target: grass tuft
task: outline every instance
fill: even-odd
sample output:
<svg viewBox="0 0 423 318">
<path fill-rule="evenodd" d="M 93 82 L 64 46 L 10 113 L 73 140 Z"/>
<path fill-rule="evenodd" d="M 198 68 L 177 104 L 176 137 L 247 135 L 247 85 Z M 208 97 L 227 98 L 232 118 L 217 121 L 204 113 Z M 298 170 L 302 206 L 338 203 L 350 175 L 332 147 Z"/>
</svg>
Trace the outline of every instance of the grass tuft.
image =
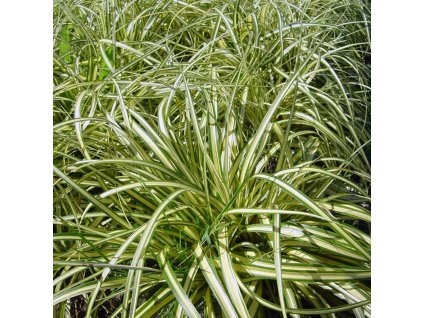
<svg viewBox="0 0 423 318">
<path fill-rule="evenodd" d="M 85 1 L 55 0 L 54 5 L 54 101 L 53 105 L 54 135 L 54 317 L 235 317 L 370 317 L 370 89 L 370 14 L 368 1 L 268 1 L 202 1 Z"/>
</svg>

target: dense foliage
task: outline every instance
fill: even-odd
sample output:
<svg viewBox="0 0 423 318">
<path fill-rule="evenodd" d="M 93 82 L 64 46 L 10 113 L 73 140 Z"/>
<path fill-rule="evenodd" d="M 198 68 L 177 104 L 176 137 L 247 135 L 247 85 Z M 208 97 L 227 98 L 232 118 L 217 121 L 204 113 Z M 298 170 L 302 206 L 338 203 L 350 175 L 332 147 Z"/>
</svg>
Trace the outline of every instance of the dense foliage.
<svg viewBox="0 0 423 318">
<path fill-rule="evenodd" d="M 54 102 L 54 317 L 310 317 L 370 317 L 370 65 L 370 12 L 365 0 L 283 0 L 116 1 L 56 0 L 54 4 Z"/>
</svg>

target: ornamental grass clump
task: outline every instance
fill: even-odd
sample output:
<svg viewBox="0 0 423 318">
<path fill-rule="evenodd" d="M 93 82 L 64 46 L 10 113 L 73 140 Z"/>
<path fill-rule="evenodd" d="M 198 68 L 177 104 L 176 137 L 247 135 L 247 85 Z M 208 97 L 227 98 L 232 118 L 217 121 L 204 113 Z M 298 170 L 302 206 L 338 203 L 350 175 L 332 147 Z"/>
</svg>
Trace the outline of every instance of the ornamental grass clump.
<svg viewBox="0 0 423 318">
<path fill-rule="evenodd" d="M 246 1 L 82 1 L 58 0 L 54 3 L 54 143 L 54 317 L 288 317 L 370 317 L 370 87 L 370 16 L 367 1 L 272 1 L 268 0 Z"/>
</svg>

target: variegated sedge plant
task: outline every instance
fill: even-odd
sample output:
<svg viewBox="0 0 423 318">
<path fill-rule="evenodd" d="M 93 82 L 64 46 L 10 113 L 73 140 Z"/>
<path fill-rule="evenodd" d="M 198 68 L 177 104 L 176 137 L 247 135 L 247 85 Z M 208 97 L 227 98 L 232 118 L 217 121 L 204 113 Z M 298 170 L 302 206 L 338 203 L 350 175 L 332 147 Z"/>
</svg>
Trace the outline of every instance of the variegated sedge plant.
<svg viewBox="0 0 423 318">
<path fill-rule="evenodd" d="M 369 161 L 370 131 L 369 45 L 370 21 L 368 3 L 360 0 L 339 1 L 331 0 L 182 1 L 56 0 L 54 4 L 54 288 L 54 317 L 76 317 L 72 302 L 75 296 L 84 298 L 85 306 L 80 314 L 90 317 L 338 317 L 370 317 L 370 165 Z"/>
</svg>

